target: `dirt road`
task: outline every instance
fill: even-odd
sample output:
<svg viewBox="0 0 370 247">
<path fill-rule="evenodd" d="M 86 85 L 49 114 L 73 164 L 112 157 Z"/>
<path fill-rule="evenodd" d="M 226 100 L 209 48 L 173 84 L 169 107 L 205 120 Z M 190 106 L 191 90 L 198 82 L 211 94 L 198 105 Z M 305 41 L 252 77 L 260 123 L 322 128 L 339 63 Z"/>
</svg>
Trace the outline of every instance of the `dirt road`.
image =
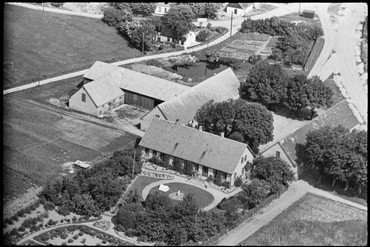
<svg viewBox="0 0 370 247">
<path fill-rule="evenodd" d="M 334 195 L 329 192 L 324 191 L 313 187 L 306 182 L 301 180 L 293 182 L 288 190 L 278 198 L 271 202 L 268 206 L 263 209 L 254 217 L 246 221 L 241 225 L 222 238 L 217 242 L 217 245 L 225 245 L 229 246 L 236 245 L 249 237 L 257 231 L 257 230 L 271 222 L 273 219 L 287 209 L 295 202 L 304 196 L 307 192 L 317 195 L 325 197 L 329 199 L 337 201 L 359 209 L 367 211 L 367 207 L 344 199 L 340 197 Z"/>
</svg>

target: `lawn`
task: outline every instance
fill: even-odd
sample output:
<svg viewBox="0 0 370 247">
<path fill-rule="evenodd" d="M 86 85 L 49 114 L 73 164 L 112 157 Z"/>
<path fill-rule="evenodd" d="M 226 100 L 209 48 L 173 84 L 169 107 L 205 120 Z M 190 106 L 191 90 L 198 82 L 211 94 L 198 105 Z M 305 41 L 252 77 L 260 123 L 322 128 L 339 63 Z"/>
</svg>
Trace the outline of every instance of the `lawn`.
<svg viewBox="0 0 370 247">
<path fill-rule="evenodd" d="M 168 196 L 169 195 L 180 190 L 180 192 L 184 193 L 184 197 L 188 194 L 193 194 L 194 198 L 198 204 L 200 208 L 203 208 L 210 204 L 214 199 L 212 195 L 208 192 L 204 190 L 194 186 L 182 183 L 167 183 L 166 186 L 169 186 L 169 190 L 166 192 L 162 192 L 160 191 L 158 192 L 163 193 Z M 150 190 L 149 194 L 153 194 L 154 192 L 158 191 L 159 186 L 157 186 Z M 181 201 L 171 200 L 176 203 L 180 202 Z"/>
<path fill-rule="evenodd" d="M 154 182 L 162 180 L 162 179 L 152 177 L 144 176 L 138 176 L 135 181 L 131 186 L 129 190 L 133 190 L 133 191 L 137 190 L 138 195 L 142 195 L 142 192 L 145 187 L 150 184 Z"/>
<path fill-rule="evenodd" d="M 32 185 L 42 185 L 54 178 L 61 170 L 61 164 L 69 161 L 82 160 L 90 161 L 99 159 L 110 155 L 110 153 L 116 150 L 131 146 L 135 143 L 136 136 L 101 125 L 79 119 L 63 114 L 63 109 L 53 110 L 57 107 L 50 106 L 50 108 L 44 107 L 30 100 L 30 95 L 42 102 L 51 95 L 58 92 L 48 91 L 48 85 L 30 89 L 33 93 L 29 93 L 28 90 L 16 93 L 5 95 L 3 100 L 4 104 L 3 125 L 4 136 L 3 143 L 3 155 L 4 171 L 6 175 L 4 195 L 6 201 L 25 192 Z"/>
<path fill-rule="evenodd" d="M 272 245 L 278 245 L 282 246 L 289 245 L 294 245 L 298 246 L 307 245 L 330 245 L 353 246 L 367 245 L 367 212 L 325 198 L 310 194 L 306 194 L 303 198 L 298 201 L 278 216 L 271 222 L 267 225 L 263 227 L 247 239 L 241 243 L 242 246 L 259 245 L 267 246 Z"/>
<path fill-rule="evenodd" d="M 130 45 L 128 40 L 121 36 L 115 28 L 109 26 L 98 19 L 47 12 L 25 8 L 17 6 L 4 4 L 4 62 L 3 66 L 4 76 L 4 89 L 25 84 L 34 81 L 88 68 L 97 60 L 108 62 L 118 61 L 140 56 L 140 51 Z"/>
</svg>

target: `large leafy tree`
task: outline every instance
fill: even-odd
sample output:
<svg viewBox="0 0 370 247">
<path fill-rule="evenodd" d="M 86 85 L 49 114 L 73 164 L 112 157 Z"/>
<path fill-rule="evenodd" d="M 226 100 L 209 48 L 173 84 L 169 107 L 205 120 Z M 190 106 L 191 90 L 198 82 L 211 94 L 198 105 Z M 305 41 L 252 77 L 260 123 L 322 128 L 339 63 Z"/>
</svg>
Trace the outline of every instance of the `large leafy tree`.
<svg viewBox="0 0 370 247">
<path fill-rule="evenodd" d="M 242 97 L 248 99 L 252 100 L 257 101 L 267 106 L 279 104 L 283 102 L 287 97 L 287 86 L 289 81 L 289 77 L 286 73 L 281 66 L 276 64 L 270 65 L 267 60 L 262 60 L 254 65 L 249 72 L 248 76 L 245 82 L 242 86 Z"/>
<path fill-rule="evenodd" d="M 123 23 L 127 21 L 131 21 L 132 19 L 132 12 L 130 7 L 125 3 L 111 3 L 104 11 L 102 20 L 111 26 L 118 27 Z"/>
<path fill-rule="evenodd" d="M 202 106 L 197 112 L 195 118 L 199 125 L 203 127 L 204 130 L 218 135 L 223 132 L 225 137 L 238 141 L 246 143 L 257 153 L 258 151 L 258 146 L 273 140 L 273 118 L 271 113 L 262 105 L 255 103 L 251 103 L 241 99 L 236 100 L 230 99 L 231 100 L 215 103 L 211 101 Z"/>
<path fill-rule="evenodd" d="M 130 8 L 134 14 L 149 14 L 154 13 L 155 9 L 155 3 L 147 2 L 129 2 L 127 3 L 126 3 Z"/>
<path fill-rule="evenodd" d="M 294 174 L 290 169 L 288 164 L 284 161 L 278 157 L 257 157 L 253 162 L 251 174 L 251 177 L 266 181 L 270 183 L 277 182 L 277 183 L 287 187 L 294 178 Z"/>
<path fill-rule="evenodd" d="M 361 187 L 367 184 L 367 133 L 364 131 L 357 131 L 355 130 L 351 132 L 348 129 L 341 126 L 335 127 L 327 126 L 311 132 L 307 134 L 305 147 L 307 159 L 306 161 L 306 165 L 319 170 L 320 174 L 319 182 L 322 174 L 329 175 L 333 180 L 333 187 L 337 180 L 345 182 L 346 184 L 345 190 L 349 189 L 350 182 L 355 183 L 358 187 L 360 193 L 361 191 Z"/>
<path fill-rule="evenodd" d="M 188 33 L 194 26 L 192 22 L 194 17 L 194 14 L 190 6 L 182 4 L 178 5 L 176 5 L 170 8 L 170 10 L 162 17 L 162 21 L 163 25 L 167 27 L 168 29 L 172 30 L 176 33 L 177 39 L 178 41 L 184 35 Z"/>
<path fill-rule="evenodd" d="M 217 14 L 216 14 L 221 7 L 222 7 L 222 3 L 186 3 L 187 6 L 188 4 L 191 8 L 194 14 L 198 16 L 204 16 L 208 18 L 213 19 L 217 17 Z"/>
</svg>

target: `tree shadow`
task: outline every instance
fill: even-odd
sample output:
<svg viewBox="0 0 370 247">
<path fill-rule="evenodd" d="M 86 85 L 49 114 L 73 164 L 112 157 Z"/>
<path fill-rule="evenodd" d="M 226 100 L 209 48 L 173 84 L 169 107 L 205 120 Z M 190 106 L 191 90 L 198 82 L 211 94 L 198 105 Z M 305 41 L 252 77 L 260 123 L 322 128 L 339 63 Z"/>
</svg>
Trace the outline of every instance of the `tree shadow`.
<svg viewBox="0 0 370 247">
<path fill-rule="evenodd" d="M 350 183 L 350 188 L 346 191 L 344 190 L 345 186 L 345 182 L 337 181 L 333 187 L 332 185 L 333 177 L 326 175 L 321 175 L 321 180 L 319 183 L 320 171 L 310 167 L 306 165 L 307 163 L 307 153 L 305 149 L 303 144 L 296 144 L 295 150 L 296 150 L 297 159 L 295 160 L 297 164 L 298 179 L 303 180 L 310 184 L 312 186 L 316 188 L 321 189 L 325 191 L 331 191 L 341 196 L 345 196 L 354 201 L 360 201 L 362 199 L 367 201 L 367 186 L 363 186 L 361 194 L 358 194 L 357 186 L 353 183 Z M 360 198 L 360 200 L 357 199 Z"/>
</svg>

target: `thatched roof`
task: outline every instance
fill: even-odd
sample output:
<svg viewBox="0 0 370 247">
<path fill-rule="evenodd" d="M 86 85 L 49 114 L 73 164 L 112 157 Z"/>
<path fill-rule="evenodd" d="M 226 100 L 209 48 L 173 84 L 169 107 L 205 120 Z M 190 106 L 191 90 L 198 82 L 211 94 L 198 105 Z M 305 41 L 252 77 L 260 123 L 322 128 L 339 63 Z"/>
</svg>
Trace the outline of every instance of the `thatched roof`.
<svg viewBox="0 0 370 247">
<path fill-rule="evenodd" d="M 230 174 L 234 172 L 244 152 L 248 148 L 247 144 L 239 142 L 206 132 L 176 123 L 157 118 L 154 118 L 140 143 L 140 146 L 154 150 L 208 167 Z"/>
</svg>

